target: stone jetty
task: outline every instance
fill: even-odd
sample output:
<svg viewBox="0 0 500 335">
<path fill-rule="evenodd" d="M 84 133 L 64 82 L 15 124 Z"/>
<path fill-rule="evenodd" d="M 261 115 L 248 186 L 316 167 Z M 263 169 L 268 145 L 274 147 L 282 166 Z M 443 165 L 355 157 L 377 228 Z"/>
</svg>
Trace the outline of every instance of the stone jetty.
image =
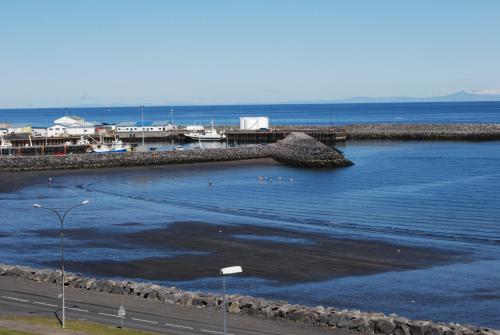
<svg viewBox="0 0 500 335">
<path fill-rule="evenodd" d="M 204 162 L 211 162 L 230 161 L 263 158 L 274 158 L 281 162 L 295 166 L 312 168 L 345 166 L 353 164 L 346 159 L 335 149 L 327 146 L 305 134 L 293 133 L 280 143 L 243 147 L 197 150 L 174 151 L 136 152 L 108 154 L 73 154 L 61 156 L 8 156 L 0 157 L 0 171 L 25 171 L 71 169 L 114 168 L 123 167 L 197 163 Z"/>
<path fill-rule="evenodd" d="M 500 140 L 500 124 L 374 124 L 370 125 L 351 125 L 346 127 L 347 139 L 372 140 L 466 140 Z"/>
<path fill-rule="evenodd" d="M 324 144 L 304 133 L 298 132 L 293 132 L 284 139 L 279 141 L 271 146 L 273 153 L 272 157 L 278 161 L 288 165 L 304 168 L 313 168 L 351 166 L 353 163 L 347 159 L 336 149 Z"/>
<path fill-rule="evenodd" d="M 387 315 L 380 313 L 373 313 L 319 306 L 312 307 L 248 296 L 228 295 L 228 313 L 240 314 L 269 319 L 284 320 L 319 327 L 324 327 L 341 329 L 364 333 L 390 335 L 500 335 L 500 331 L 482 327 L 469 326 L 453 323 L 438 323 L 430 321 L 413 320 L 393 314 Z M 146 283 L 90 278 L 74 273 L 65 273 L 65 286 L 88 291 L 101 292 L 112 294 L 133 296 L 139 299 L 146 299 L 196 308 L 222 308 L 222 296 L 215 294 L 183 291 L 174 287 L 166 287 L 150 283 Z M 62 280 L 60 270 L 42 269 L 20 266 L 13 266 L 0 264 L 0 276 L 6 276 L 22 278 L 42 283 L 62 285 Z"/>
</svg>

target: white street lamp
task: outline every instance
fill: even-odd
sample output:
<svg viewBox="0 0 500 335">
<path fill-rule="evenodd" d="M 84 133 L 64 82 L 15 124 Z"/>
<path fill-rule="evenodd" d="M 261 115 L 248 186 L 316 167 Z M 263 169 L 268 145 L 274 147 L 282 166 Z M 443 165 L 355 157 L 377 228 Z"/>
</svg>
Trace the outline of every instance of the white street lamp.
<svg viewBox="0 0 500 335">
<path fill-rule="evenodd" d="M 227 335 L 227 319 L 226 315 L 227 311 L 226 292 L 225 285 L 225 276 L 230 275 L 237 274 L 243 272 L 243 271 L 241 266 L 233 266 L 229 267 L 221 268 L 220 273 L 222 277 L 223 287 L 223 323 L 224 335 Z"/>
<path fill-rule="evenodd" d="M 61 323 L 63 330 L 65 327 L 65 288 L 64 290 L 65 283 L 64 260 L 64 220 L 67 214 L 72 210 L 78 207 L 86 205 L 89 203 L 89 200 L 85 200 L 75 205 L 64 211 L 62 215 L 56 209 L 45 207 L 39 204 L 33 204 L 33 208 L 45 209 L 50 211 L 56 214 L 60 221 L 61 231 L 60 229 L 61 245 L 61 264 L 62 286 L 62 318 Z"/>
</svg>

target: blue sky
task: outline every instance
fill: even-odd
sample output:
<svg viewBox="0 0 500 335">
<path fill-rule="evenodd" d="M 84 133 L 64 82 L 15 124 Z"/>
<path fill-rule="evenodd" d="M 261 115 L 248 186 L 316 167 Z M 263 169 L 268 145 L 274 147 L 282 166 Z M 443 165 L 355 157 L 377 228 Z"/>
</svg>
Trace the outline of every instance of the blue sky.
<svg viewBox="0 0 500 335">
<path fill-rule="evenodd" d="M 261 103 L 344 98 L 354 96 L 436 96 L 462 90 L 488 90 L 495 93 L 500 87 L 500 1 L 492 0 L 347 1 L 321 0 L 302 1 L 256 0 L 112 1 L 50 1 L 0 0 L 0 107 L 28 107 L 65 106 L 87 104 L 164 104 Z"/>
</svg>

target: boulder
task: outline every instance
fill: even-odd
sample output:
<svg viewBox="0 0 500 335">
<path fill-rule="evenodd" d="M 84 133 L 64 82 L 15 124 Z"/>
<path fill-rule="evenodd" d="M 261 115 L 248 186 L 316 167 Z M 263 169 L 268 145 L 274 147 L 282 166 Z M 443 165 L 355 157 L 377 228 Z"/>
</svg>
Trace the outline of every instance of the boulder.
<svg viewBox="0 0 500 335">
<path fill-rule="evenodd" d="M 389 318 L 382 318 L 378 320 L 377 321 L 375 327 L 375 331 L 379 333 L 386 334 L 392 334 L 396 327 L 395 323 L 394 323 L 393 319 Z"/>
<path fill-rule="evenodd" d="M 238 301 L 234 301 L 232 302 L 231 302 L 228 308 L 228 312 L 231 313 L 235 314 L 239 314 L 241 310 L 240 311 L 240 306 Z"/>
<path fill-rule="evenodd" d="M 291 309 L 286 315 L 286 318 L 289 320 L 296 321 L 294 322 L 299 322 L 303 323 L 304 322 L 306 318 L 306 314 L 308 311 L 304 308 L 293 308 L 295 309 Z"/>
</svg>

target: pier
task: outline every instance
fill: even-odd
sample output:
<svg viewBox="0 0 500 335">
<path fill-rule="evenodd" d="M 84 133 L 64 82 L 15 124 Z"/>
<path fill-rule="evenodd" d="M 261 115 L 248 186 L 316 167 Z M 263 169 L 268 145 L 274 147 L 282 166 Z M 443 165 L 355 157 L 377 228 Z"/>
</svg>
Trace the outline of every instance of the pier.
<svg viewBox="0 0 500 335">
<path fill-rule="evenodd" d="M 297 131 L 292 128 L 288 128 L 284 129 L 277 129 L 266 131 L 227 131 L 226 134 L 228 143 L 274 143 L 284 139 L 291 133 Z M 333 146 L 338 142 L 346 141 L 347 133 L 345 129 L 335 128 L 330 128 L 326 129 L 316 129 L 300 130 L 300 131 L 321 142 L 327 145 Z"/>
<path fill-rule="evenodd" d="M 0 156 L 32 156 L 55 155 L 80 154 L 87 153 L 90 147 L 84 145 L 35 145 L 33 146 L 16 146 L 5 148 L 0 148 Z"/>
</svg>

